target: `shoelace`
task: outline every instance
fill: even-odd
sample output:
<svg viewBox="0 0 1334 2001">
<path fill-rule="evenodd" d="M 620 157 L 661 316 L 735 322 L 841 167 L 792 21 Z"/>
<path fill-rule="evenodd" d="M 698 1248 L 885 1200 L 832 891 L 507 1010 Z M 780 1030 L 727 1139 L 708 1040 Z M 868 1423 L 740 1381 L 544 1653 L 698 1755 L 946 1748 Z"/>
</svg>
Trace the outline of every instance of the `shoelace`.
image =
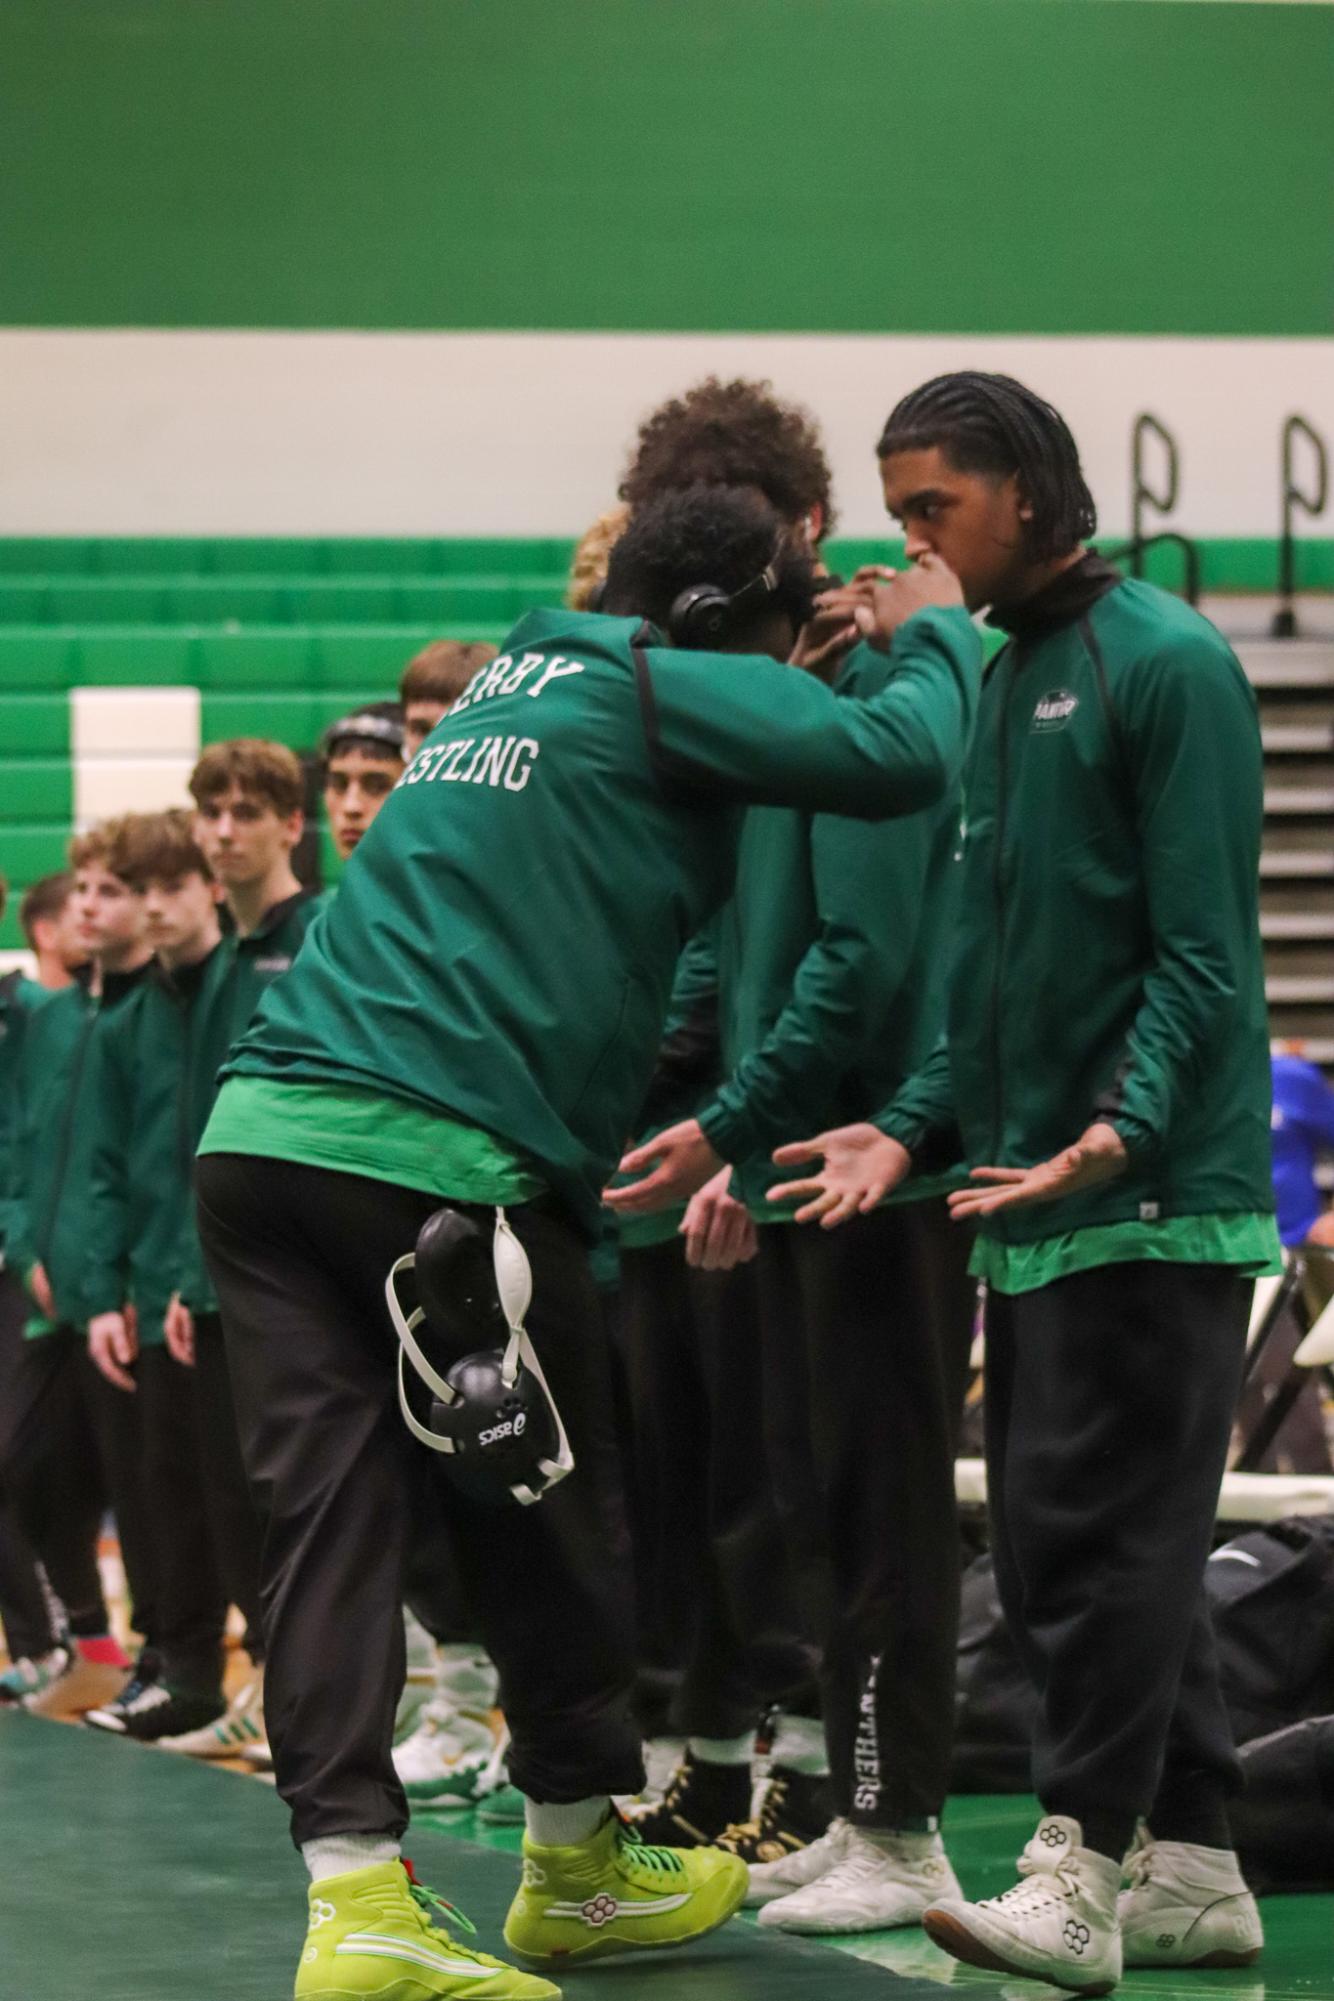
<svg viewBox="0 0 1334 2001">
<path fill-rule="evenodd" d="M 616 1813 L 617 1830 L 616 1834 L 617 1864 L 645 1867 L 663 1873 L 684 1873 L 684 1865 L 678 1853 L 669 1847 L 661 1847 L 644 1843 L 637 1829 L 620 1815 Z"/>
<path fill-rule="evenodd" d="M 1125 1875 L 1128 1886 L 1136 1889 L 1144 1887 L 1153 1881 L 1154 1850 L 1150 1847 L 1144 1846 L 1133 1851 L 1125 1865 Z"/>
<path fill-rule="evenodd" d="M 983 1900 L 992 1905 L 1005 1908 L 1009 1914 L 1037 1913 L 1055 1907 L 1060 1903 L 1074 1900 L 1079 1889 L 1078 1877 L 1065 1865 L 1050 1866 L 1044 1862 L 1037 1862 L 1024 1853 L 1018 1860 L 1018 1869 L 1022 1880 L 997 1898 Z"/>
<path fill-rule="evenodd" d="M 417 1908 L 423 1928 L 428 1931 L 436 1929 L 430 1914 L 433 1909 L 444 1913 L 448 1923 L 458 1928 L 471 1937 L 477 1937 L 476 1928 L 464 1913 L 417 1880 L 412 1862 L 402 1857 L 402 1865 L 408 1880 L 410 1894 Z"/>
</svg>

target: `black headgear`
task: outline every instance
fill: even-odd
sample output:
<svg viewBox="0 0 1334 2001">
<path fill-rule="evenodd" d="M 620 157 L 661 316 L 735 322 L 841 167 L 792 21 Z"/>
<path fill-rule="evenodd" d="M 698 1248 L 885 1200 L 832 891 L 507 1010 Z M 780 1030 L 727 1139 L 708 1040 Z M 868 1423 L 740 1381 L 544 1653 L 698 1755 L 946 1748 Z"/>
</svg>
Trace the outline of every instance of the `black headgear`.
<svg viewBox="0 0 1334 2001">
<path fill-rule="evenodd" d="M 418 1441 L 445 1456 L 446 1469 L 456 1484 L 475 1498 L 494 1503 L 532 1504 L 573 1470 L 574 1461 L 561 1419 L 524 1324 L 533 1291 L 530 1264 L 502 1209 L 497 1209 L 489 1256 L 483 1231 L 472 1217 L 447 1206 L 435 1211 L 421 1228 L 414 1251 L 398 1259 L 386 1279 L 386 1301 L 400 1344 L 398 1379 L 400 1408 L 409 1430 Z M 422 1326 L 442 1345 L 454 1350 L 478 1340 L 498 1342 L 463 1354 L 441 1373 L 433 1366 L 417 1337 Z M 404 1360 L 432 1394 L 425 1422 L 412 1408 Z M 398 1294 L 398 1279 L 409 1271 L 413 1275 L 418 1304 L 406 1318 Z"/>
<path fill-rule="evenodd" d="M 338 746 L 345 744 L 363 743 L 402 758 L 405 746 L 405 733 L 402 721 L 374 710 L 353 712 L 337 720 L 324 731 L 320 743 L 320 758 L 326 764 Z"/>
</svg>

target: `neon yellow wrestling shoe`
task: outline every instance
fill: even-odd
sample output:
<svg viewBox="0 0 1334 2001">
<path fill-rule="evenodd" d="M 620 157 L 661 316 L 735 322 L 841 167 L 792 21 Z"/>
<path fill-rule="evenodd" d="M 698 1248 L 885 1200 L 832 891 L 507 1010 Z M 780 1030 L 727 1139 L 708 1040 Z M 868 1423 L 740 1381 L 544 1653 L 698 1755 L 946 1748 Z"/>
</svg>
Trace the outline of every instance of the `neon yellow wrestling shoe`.
<svg viewBox="0 0 1334 2001">
<path fill-rule="evenodd" d="M 736 1857 L 711 1847 L 679 1849 L 641 1844 L 625 1823 L 613 1814 L 590 1840 L 580 1845 L 541 1847 L 524 1838 L 523 1886 L 512 1904 L 504 1929 L 506 1943 L 520 1956 L 543 1963 L 590 1958 L 614 1953 L 684 1945 L 719 1928 L 741 1907 L 747 1888 L 748 1868 Z"/>
<path fill-rule="evenodd" d="M 431 1916 L 437 1912 L 451 1927 L 476 1936 L 464 1915 L 415 1882 L 410 1865 L 396 1861 L 373 1865 L 312 1884 L 309 1890 L 309 1925 L 295 1984 L 295 2001 L 476 2001 L 561 2001 L 559 1988 L 459 1942 Z"/>
</svg>

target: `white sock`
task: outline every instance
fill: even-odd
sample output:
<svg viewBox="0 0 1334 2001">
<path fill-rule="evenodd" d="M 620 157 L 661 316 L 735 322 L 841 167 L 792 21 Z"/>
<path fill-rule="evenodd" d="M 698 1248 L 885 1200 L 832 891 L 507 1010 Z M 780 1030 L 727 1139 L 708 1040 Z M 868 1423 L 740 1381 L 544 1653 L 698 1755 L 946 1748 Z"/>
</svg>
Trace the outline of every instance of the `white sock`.
<svg viewBox="0 0 1334 2001">
<path fill-rule="evenodd" d="M 823 1725 L 820 1720 L 783 1713 L 773 1740 L 770 1761 L 772 1767 L 780 1767 L 813 1776 L 828 1776 L 829 1766 Z"/>
<path fill-rule="evenodd" d="M 525 1799 L 525 1815 L 528 1838 L 535 1844 L 542 1847 L 578 1845 L 590 1840 L 607 1819 L 611 1804 L 605 1795 L 569 1804 L 551 1804 Z"/>
<path fill-rule="evenodd" d="M 721 1766 L 749 1766 L 754 1753 L 754 1732 L 748 1732 L 732 1738 L 720 1739 L 692 1736 L 687 1741 L 687 1747 L 692 1757 L 698 1761 Z"/>
<path fill-rule="evenodd" d="M 370 1834 L 346 1834 L 315 1839 L 302 1844 L 301 1853 L 314 1883 L 380 1863 L 398 1860 L 401 1852 L 399 1841 L 389 1836 Z"/>
</svg>

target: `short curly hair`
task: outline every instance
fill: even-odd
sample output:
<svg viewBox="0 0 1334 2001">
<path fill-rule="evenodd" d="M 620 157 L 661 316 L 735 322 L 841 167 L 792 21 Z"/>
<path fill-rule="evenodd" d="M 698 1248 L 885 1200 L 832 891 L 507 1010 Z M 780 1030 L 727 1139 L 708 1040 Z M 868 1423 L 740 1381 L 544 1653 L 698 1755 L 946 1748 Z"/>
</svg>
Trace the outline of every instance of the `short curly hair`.
<svg viewBox="0 0 1334 2001">
<path fill-rule="evenodd" d="M 751 490 L 700 484 L 665 492 L 635 511 L 610 553 L 603 606 L 612 615 L 637 615 L 666 632 L 673 603 L 685 590 L 708 583 L 727 593 L 738 593 L 769 565 L 776 573 L 775 605 L 786 611 L 796 629 L 808 618 L 815 586 L 813 562 L 804 548 L 798 547 L 780 516 Z"/>
<path fill-rule="evenodd" d="M 820 508 L 822 541 L 831 534 L 836 520 L 830 471 L 815 419 L 798 405 L 778 400 L 769 381 L 734 380 L 727 383 L 712 375 L 683 394 L 659 406 L 641 426 L 631 460 L 619 489 L 619 496 L 634 510 L 663 492 L 697 484 L 756 487 L 789 525 Z"/>
</svg>

